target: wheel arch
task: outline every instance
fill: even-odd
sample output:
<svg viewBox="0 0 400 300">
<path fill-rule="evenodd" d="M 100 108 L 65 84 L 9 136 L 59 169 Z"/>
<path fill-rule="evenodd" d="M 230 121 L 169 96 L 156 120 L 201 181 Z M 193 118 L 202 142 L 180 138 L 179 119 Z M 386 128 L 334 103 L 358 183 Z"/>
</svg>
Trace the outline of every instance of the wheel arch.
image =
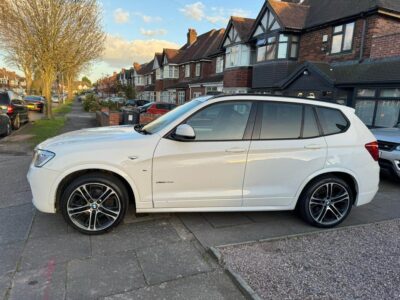
<svg viewBox="0 0 400 300">
<path fill-rule="evenodd" d="M 129 204 L 136 206 L 136 201 L 139 194 L 133 181 L 125 174 L 122 171 L 107 167 L 90 167 L 82 168 L 70 170 L 69 172 L 64 173 L 56 186 L 55 191 L 55 207 L 56 211 L 59 211 L 59 202 L 62 194 L 65 189 L 68 185 L 70 183 L 79 176 L 80 176 L 92 173 L 102 173 L 107 174 L 114 177 L 120 181 L 126 188 L 129 194 Z"/>
<path fill-rule="evenodd" d="M 299 200 L 303 194 L 312 183 L 322 177 L 324 177 L 328 175 L 332 175 L 342 179 L 343 180 L 351 187 L 354 196 L 354 200 L 353 205 L 357 203 L 358 196 L 359 190 L 359 186 L 358 182 L 354 173 L 348 170 L 337 169 L 334 169 L 330 170 L 325 170 L 314 175 L 309 177 L 303 184 L 299 190 L 296 196 L 296 202 L 295 204 L 296 208 L 299 201 Z"/>
</svg>

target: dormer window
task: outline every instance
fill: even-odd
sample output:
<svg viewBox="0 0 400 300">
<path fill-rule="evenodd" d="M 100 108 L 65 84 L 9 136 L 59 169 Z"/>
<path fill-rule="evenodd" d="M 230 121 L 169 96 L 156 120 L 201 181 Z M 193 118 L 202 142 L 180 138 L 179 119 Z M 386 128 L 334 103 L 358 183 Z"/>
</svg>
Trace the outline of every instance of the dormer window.
<svg viewBox="0 0 400 300">
<path fill-rule="evenodd" d="M 355 23 L 354 22 L 346 24 L 337 26 L 336 25 L 333 29 L 332 41 L 331 50 L 331 54 L 337 54 L 339 53 L 351 51 L 352 49 L 353 40 Z"/>
</svg>

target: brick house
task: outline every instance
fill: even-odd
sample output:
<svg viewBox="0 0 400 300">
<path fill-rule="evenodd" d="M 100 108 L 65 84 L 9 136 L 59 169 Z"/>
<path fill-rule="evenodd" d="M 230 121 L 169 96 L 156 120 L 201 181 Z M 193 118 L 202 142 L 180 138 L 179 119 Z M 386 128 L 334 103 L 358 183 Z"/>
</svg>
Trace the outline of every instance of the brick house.
<svg viewBox="0 0 400 300">
<path fill-rule="evenodd" d="M 358 115 L 369 126 L 391 127 L 400 121 L 400 1 L 392 0 L 360 0 L 356 1 L 338 0 L 328 0 L 280 1 L 269 0 L 264 5 L 257 18 L 249 39 L 248 44 L 255 49 L 253 70 L 252 91 L 259 93 L 306 97 L 339 103 L 355 107 Z"/>
<path fill-rule="evenodd" d="M 154 100 L 181 104 L 195 97 L 202 95 L 213 93 L 222 92 L 223 84 L 223 53 L 220 48 L 220 44 L 224 33 L 224 29 L 216 30 L 212 30 L 199 36 L 195 29 L 189 29 L 187 36 L 187 43 L 179 49 L 163 49 L 163 53 L 156 53 L 153 60 L 148 64 L 152 64 L 152 81 L 148 88 L 153 88 Z M 151 100 L 146 92 L 146 87 L 135 85 L 140 99 Z M 136 76 L 141 76 L 139 72 Z"/>
</svg>

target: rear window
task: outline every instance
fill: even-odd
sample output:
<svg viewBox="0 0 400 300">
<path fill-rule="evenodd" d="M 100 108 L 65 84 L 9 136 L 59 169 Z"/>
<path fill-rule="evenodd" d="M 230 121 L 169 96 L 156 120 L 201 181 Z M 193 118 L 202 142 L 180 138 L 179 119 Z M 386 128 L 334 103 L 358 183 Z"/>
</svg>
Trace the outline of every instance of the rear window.
<svg viewBox="0 0 400 300">
<path fill-rule="evenodd" d="M 349 126 L 349 124 L 348 120 L 344 117 L 343 113 L 336 109 L 318 107 L 316 108 L 318 115 L 319 121 L 321 125 L 324 135 L 328 135 L 340 133 L 345 132 Z"/>
<path fill-rule="evenodd" d="M 158 109 L 162 109 L 167 110 L 169 109 L 169 105 L 167 104 L 156 104 L 156 108 Z"/>
<path fill-rule="evenodd" d="M 7 93 L 0 93 L 0 104 L 7 105 L 9 104 L 9 97 Z"/>
</svg>

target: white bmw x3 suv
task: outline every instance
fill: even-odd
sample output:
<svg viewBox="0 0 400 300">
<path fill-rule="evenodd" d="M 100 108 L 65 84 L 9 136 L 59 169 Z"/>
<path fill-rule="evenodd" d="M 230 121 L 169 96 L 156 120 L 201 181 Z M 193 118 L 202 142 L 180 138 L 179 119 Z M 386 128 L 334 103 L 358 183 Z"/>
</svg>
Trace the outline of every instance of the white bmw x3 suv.
<svg viewBox="0 0 400 300">
<path fill-rule="evenodd" d="M 251 211 L 298 210 L 301 217 L 311 225 L 328 228 L 340 224 L 348 215 L 352 207 L 369 203 L 377 193 L 379 182 L 378 145 L 373 135 L 354 113 L 353 108 L 303 99 L 249 95 L 201 97 L 185 104 L 143 127 L 124 126 L 89 129 L 67 133 L 38 144 L 28 175 L 33 195 L 33 203 L 41 212 L 52 213 L 61 212 L 68 223 L 77 230 L 87 234 L 100 234 L 116 226 L 123 219 L 129 203 L 133 203 L 137 213 Z"/>
</svg>

